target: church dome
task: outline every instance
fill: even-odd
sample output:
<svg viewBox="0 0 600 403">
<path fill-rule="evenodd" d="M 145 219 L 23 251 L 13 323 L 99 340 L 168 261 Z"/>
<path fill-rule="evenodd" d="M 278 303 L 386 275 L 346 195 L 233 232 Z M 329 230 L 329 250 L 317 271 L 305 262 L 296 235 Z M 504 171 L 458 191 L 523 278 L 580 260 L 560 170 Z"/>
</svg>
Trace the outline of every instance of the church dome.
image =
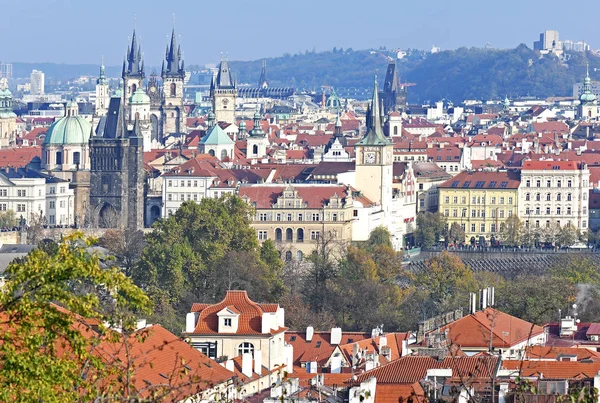
<svg viewBox="0 0 600 403">
<path fill-rule="evenodd" d="M 150 104 L 150 98 L 141 87 L 135 91 L 129 99 L 130 104 Z"/>
<path fill-rule="evenodd" d="M 51 125 L 44 140 L 44 145 L 62 145 L 81 144 L 88 143 L 91 130 L 91 124 L 84 118 L 78 115 L 66 116 L 58 120 Z"/>
</svg>

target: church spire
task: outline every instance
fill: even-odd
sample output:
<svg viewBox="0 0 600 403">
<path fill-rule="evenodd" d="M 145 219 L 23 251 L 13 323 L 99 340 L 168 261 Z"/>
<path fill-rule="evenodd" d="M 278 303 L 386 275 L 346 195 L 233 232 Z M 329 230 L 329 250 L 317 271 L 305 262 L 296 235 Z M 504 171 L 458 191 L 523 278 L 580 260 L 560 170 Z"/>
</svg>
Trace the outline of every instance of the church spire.
<svg viewBox="0 0 600 403">
<path fill-rule="evenodd" d="M 356 145 L 389 145 L 389 140 L 384 136 L 382 128 L 380 110 L 381 106 L 379 98 L 379 92 L 378 88 L 377 77 L 375 77 L 374 87 L 372 100 L 367 112 L 367 134 Z"/>
<path fill-rule="evenodd" d="M 235 89 L 235 84 L 230 71 L 227 58 L 220 61 L 219 69 L 214 86 L 218 89 Z"/>
<path fill-rule="evenodd" d="M 126 67 L 124 62 L 124 68 L 123 75 L 136 76 L 144 77 L 143 65 L 141 47 L 138 43 L 136 33 L 134 28 L 131 44 L 128 47 L 126 58 Z"/>
<path fill-rule="evenodd" d="M 166 59 L 166 69 L 163 69 L 163 75 L 175 76 L 179 76 L 184 73 L 183 68 L 183 63 L 181 55 L 181 51 L 180 47 L 177 43 L 175 30 L 173 27 L 172 31 L 170 43 L 167 47 L 165 61 Z"/>
<path fill-rule="evenodd" d="M 268 88 L 268 84 L 266 76 L 266 60 L 263 60 L 262 65 L 261 72 L 258 84 L 259 88 L 264 89 Z"/>
</svg>

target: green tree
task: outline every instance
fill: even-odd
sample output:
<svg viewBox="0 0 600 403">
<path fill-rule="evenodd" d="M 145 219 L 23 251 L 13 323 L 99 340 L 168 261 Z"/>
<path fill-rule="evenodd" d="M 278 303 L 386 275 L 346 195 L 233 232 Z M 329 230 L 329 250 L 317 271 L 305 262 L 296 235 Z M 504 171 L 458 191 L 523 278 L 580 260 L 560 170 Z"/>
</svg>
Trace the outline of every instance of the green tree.
<svg viewBox="0 0 600 403">
<path fill-rule="evenodd" d="M 286 290 L 283 281 L 283 270 L 284 264 L 272 240 L 267 240 L 261 245 L 260 258 L 263 261 L 267 268 L 267 281 L 269 289 L 269 296 L 268 300 L 274 302 L 279 300 Z"/>
<path fill-rule="evenodd" d="M 382 226 L 380 226 L 371 231 L 367 243 L 369 247 L 375 247 L 381 245 L 387 246 L 392 248 L 391 235 L 388 229 Z"/>
<path fill-rule="evenodd" d="M 501 226 L 499 235 L 504 245 L 511 246 L 517 246 L 521 245 L 521 237 L 523 230 L 523 226 L 520 220 L 517 215 L 513 214 L 504 221 Z"/>
<path fill-rule="evenodd" d="M 118 266 L 122 268 L 127 276 L 131 276 L 133 268 L 139 261 L 145 245 L 144 235 L 142 231 L 128 229 L 120 230 L 108 229 L 98 241 L 98 245 L 104 247 L 114 254 Z"/>
<path fill-rule="evenodd" d="M 426 261 L 423 268 L 414 274 L 414 286 L 426 293 L 427 298 L 423 305 L 426 316 L 433 316 L 446 311 L 452 309 L 465 305 L 468 298 L 468 293 L 476 290 L 476 282 L 472 272 L 456 255 L 447 252 L 443 252 L 438 256 L 430 259 Z"/>
<path fill-rule="evenodd" d="M 98 256 L 89 254 L 84 247 L 91 244 L 91 240 L 84 240 L 76 235 L 65 238 L 51 253 L 38 248 L 24 258 L 10 264 L 6 271 L 7 280 L 0 294 L 0 314 L 2 330 L 0 334 L 0 401 L 23 402 L 40 401 L 53 402 L 92 401 L 103 393 L 102 386 L 98 382 L 99 377 L 106 369 L 101 361 L 93 353 L 94 339 L 89 337 L 87 321 L 79 318 L 94 318 L 100 323 L 119 324 L 128 329 L 133 323 L 133 311 L 147 312 L 150 300 L 117 268 L 101 268 Z"/>
<path fill-rule="evenodd" d="M 559 246 L 564 247 L 569 247 L 575 244 L 579 238 L 579 233 L 574 226 L 565 226 L 559 227 L 556 236 L 556 242 Z"/>
<path fill-rule="evenodd" d="M 425 248 L 430 248 L 437 243 L 443 238 L 446 229 L 447 221 L 446 217 L 438 213 L 425 212 L 417 215 L 415 235 L 417 244 Z"/>
<path fill-rule="evenodd" d="M 16 216 L 14 211 L 12 210 L 8 210 L 0 213 L 0 228 L 13 228 L 16 224 Z"/>
<path fill-rule="evenodd" d="M 460 244 L 465 242 L 465 230 L 462 229 L 461 225 L 455 222 L 450 227 L 448 231 L 447 237 L 447 241 L 453 244 Z"/>
<path fill-rule="evenodd" d="M 276 280 L 277 274 L 269 253 L 264 255 L 271 260 L 268 264 L 261 260 L 261 250 L 254 230 L 250 225 L 253 209 L 238 196 L 226 195 L 218 199 L 206 198 L 197 203 L 191 201 L 182 203 L 181 207 L 170 217 L 158 220 L 154 225 L 152 232 L 146 235 L 146 246 L 142 253 L 140 261 L 132 270 L 135 282 L 147 292 L 154 302 L 174 306 L 182 322 L 192 302 L 203 301 L 209 302 L 220 300 L 229 286 L 250 284 L 261 294 L 252 294 L 258 300 L 267 300 L 271 294 L 268 277 L 273 281 L 273 286 L 277 288 Z M 152 320 L 166 321 L 159 317 L 153 317 Z"/>
</svg>

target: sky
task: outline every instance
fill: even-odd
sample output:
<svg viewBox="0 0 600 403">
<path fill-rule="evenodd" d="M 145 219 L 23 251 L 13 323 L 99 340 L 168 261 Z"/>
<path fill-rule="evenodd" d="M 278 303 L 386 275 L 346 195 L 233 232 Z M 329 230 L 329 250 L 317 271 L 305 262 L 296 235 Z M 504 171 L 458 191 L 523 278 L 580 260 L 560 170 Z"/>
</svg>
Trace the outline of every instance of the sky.
<svg viewBox="0 0 600 403">
<path fill-rule="evenodd" d="M 144 0 L 30 0 L 24 1 L 2 0 L 2 12 L 0 60 L 7 62 L 49 62 L 73 64 L 99 63 L 103 55 L 107 66 L 121 65 L 134 25 L 148 66 L 160 66 L 174 21 L 177 34 L 187 65 L 218 62 L 222 54 L 233 60 L 251 60 L 314 49 L 321 51 L 338 47 L 360 49 L 377 47 L 430 49 L 434 45 L 444 50 L 466 46 L 512 48 L 523 42 L 530 47 L 544 29 L 559 30 L 561 39 L 585 40 L 595 48 L 600 47 L 600 26 L 592 16 L 587 22 L 584 17 L 599 15 L 600 1 L 592 0 L 569 2 L 562 0 L 535 1 L 531 0 L 430 0 L 424 1 L 394 0 L 363 1 L 351 0 Z"/>
</svg>

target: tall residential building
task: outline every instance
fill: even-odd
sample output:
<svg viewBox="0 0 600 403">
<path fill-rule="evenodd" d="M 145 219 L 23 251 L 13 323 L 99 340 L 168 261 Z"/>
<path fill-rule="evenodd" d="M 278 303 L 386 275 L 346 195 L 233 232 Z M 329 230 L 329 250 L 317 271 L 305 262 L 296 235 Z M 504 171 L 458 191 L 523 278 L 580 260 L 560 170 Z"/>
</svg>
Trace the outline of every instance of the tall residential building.
<svg viewBox="0 0 600 403">
<path fill-rule="evenodd" d="M 524 161 L 521 173 L 521 186 L 519 190 L 519 216 L 525 223 L 525 227 L 546 228 L 557 225 L 564 226 L 574 226 L 583 233 L 588 227 L 588 198 L 590 187 L 589 181 L 590 173 L 586 164 L 573 161 Z"/>
<path fill-rule="evenodd" d="M 12 78 L 12 67 L 13 67 L 11 63 L 4 63 L 0 62 L 0 78 L 5 78 L 9 79 Z"/>
<path fill-rule="evenodd" d="M 30 76 L 30 86 L 31 84 L 30 93 L 33 95 L 43 95 L 45 92 L 45 74 L 41 71 L 33 70 Z"/>
<path fill-rule="evenodd" d="M 439 198 L 439 212 L 447 218 L 449 228 L 453 223 L 458 223 L 465 232 L 465 242 L 479 242 L 482 237 L 488 242 L 493 237 L 497 239 L 503 225 L 507 218 L 517 213 L 520 182 L 518 172 L 489 172 L 479 171 L 477 172 L 462 172 L 438 186 Z"/>
</svg>

